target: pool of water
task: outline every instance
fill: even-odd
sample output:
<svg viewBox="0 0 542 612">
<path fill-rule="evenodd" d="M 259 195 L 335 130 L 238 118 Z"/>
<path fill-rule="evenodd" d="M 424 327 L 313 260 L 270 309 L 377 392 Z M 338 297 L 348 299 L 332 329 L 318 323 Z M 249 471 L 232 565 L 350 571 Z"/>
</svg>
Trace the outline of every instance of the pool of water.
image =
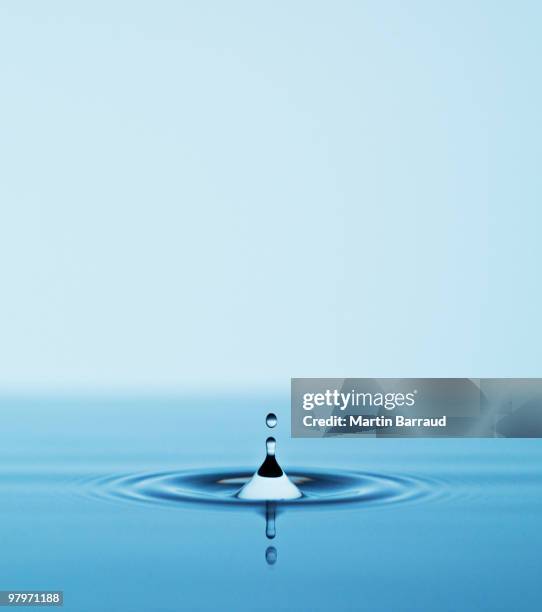
<svg viewBox="0 0 542 612">
<path fill-rule="evenodd" d="M 226 395 L 213 397 L 5 397 L 0 400 L 2 438 L 0 452 L 0 590 L 63 590 L 66 611 L 292 610 L 421 611 L 428 610 L 540 610 L 539 580 L 542 537 L 542 441 L 503 439 L 407 439 L 290 439 L 288 397 Z M 264 458 L 266 436 L 265 415 L 272 409 L 279 419 L 274 431 L 279 462 L 303 492 L 303 498 L 273 505 L 240 500 L 234 495 Z M 266 529 L 272 514 L 274 530 Z"/>
</svg>

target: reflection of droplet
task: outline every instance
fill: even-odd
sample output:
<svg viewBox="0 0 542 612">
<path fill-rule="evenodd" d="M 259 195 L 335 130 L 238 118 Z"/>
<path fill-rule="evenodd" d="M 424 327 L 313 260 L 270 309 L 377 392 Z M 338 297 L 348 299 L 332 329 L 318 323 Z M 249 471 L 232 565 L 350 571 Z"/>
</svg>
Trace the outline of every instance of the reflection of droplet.
<svg viewBox="0 0 542 612">
<path fill-rule="evenodd" d="M 273 413 L 269 413 L 266 418 L 266 424 L 269 428 L 273 428 L 276 426 L 277 422 L 277 418 L 275 414 Z"/>
<path fill-rule="evenodd" d="M 267 502 L 266 507 L 266 537 L 269 539 L 273 539 L 276 534 L 275 522 L 276 512 L 275 504 Z"/>
<path fill-rule="evenodd" d="M 273 565 L 276 563 L 277 559 L 277 551 L 275 547 L 271 546 L 270 546 L 266 549 L 265 554 L 266 561 L 269 565 Z"/>
</svg>

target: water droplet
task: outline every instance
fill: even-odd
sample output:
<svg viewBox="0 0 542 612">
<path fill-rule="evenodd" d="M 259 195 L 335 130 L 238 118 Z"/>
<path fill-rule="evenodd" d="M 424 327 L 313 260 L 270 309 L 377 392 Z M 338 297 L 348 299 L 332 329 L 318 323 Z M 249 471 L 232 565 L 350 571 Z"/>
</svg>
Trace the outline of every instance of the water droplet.
<svg viewBox="0 0 542 612">
<path fill-rule="evenodd" d="M 277 559 L 277 551 L 275 547 L 271 546 L 270 546 L 266 549 L 265 554 L 266 561 L 269 565 L 273 565 L 276 563 Z"/>
<path fill-rule="evenodd" d="M 275 414 L 273 413 L 269 413 L 266 418 L 266 423 L 267 427 L 272 428 L 274 428 L 277 424 L 277 418 Z"/>
<path fill-rule="evenodd" d="M 271 437 L 268 437 L 266 441 L 266 453 L 268 457 L 273 457 L 275 456 L 276 448 L 276 442 L 275 438 Z"/>
</svg>

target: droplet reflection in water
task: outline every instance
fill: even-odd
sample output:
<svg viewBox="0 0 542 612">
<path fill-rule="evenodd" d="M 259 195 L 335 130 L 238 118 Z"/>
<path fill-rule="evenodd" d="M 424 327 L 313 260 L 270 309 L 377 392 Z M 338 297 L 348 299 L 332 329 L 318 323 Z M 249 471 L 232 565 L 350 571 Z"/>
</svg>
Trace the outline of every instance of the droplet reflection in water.
<svg viewBox="0 0 542 612">
<path fill-rule="evenodd" d="M 276 563 L 277 559 L 277 551 L 275 547 L 271 546 L 270 546 L 266 549 L 265 554 L 266 561 L 269 565 L 273 565 Z"/>
<path fill-rule="evenodd" d="M 276 534 L 275 520 L 276 516 L 276 504 L 272 502 L 266 502 L 266 537 L 269 539 L 273 539 Z"/>
<path fill-rule="evenodd" d="M 247 484 L 253 477 L 251 469 L 203 469 L 111 475 L 86 479 L 82 484 L 82 489 L 87 495 L 107 500 L 119 500 L 130 503 L 159 504 L 178 509 L 197 506 L 219 508 L 225 511 L 256 511 L 264 513 L 266 537 L 271 540 L 276 533 L 276 514 L 280 511 L 341 509 L 354 506 L 367 509 L 385 506 L 398 506 L 440 499 L 450 494 L 445 484 L 440 480 L 402 475 L 341 470 L 323 470 L 292 467 L 290 474 L 292 482 L 304 491 L 300 498 L 272 501 L 248 499 L 237 495 L 240 486 Z"/>
<path fill-rule="evenodd" d="M 274 428 L 277 424 L 277 418 L 275 414 L 273 413 L 269 413 L 266 418 L 266 423 L 267 427 L 272 428 Z"/>
</svg>

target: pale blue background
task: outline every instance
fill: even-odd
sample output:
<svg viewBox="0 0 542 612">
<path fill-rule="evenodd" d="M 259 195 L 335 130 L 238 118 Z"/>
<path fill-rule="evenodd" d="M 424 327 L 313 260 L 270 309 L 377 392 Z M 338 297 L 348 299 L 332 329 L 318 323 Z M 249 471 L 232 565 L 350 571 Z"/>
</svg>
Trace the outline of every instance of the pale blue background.
<svg viewBox="0 0 542 612">
<path fill-rule="evenodd" d="M 1 134 L 0 229 L 0 388 L 11 390 L 99 390 L 273 387 L 285 391 L 292 376 L 538 376 L 542 334 L 538 320 L 542 300 L 539 288 L 541 172 L 540 3 L 536 2 L 91 2 L 9 2 L 0 5 Z"/>
</svg>

